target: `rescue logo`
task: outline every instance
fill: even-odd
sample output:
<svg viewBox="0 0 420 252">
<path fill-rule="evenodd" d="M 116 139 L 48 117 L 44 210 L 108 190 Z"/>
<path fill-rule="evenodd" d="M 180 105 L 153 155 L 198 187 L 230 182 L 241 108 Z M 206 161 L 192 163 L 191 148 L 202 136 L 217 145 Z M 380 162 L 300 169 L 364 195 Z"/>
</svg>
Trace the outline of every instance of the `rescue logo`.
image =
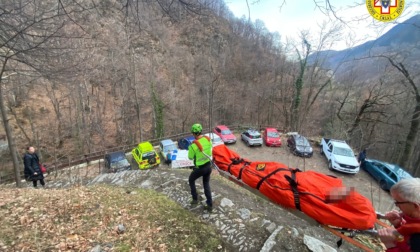
<svg viewBox="0 0 420 252">
<path fill-rule="evenodd" d="M 366 6 L 369 13 L 372 17 L 379 21 L 385 22 L 389 22 L 394 20 L 398 18 L 402 13 L 404 9 L 405 0 L 366 0 Z"/>
<path fill-rule="evenodd" d="M 263 171 L 265 169 L 266 165 L 267 164 L 257 164 L 256 169 L 258 171 Z"/>
</svg>

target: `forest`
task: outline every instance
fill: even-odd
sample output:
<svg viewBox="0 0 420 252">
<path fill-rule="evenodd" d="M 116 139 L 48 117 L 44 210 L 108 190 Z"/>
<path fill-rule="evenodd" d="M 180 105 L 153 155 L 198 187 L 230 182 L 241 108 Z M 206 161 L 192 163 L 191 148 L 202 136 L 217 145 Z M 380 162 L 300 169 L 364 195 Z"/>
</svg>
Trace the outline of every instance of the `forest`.
<svg viewBox="0 0 420 252">
<path fill-rule="evenodd" d="M 283 44 L 280 39 L 282 34 L 269 32 L 262 21 L 251 22 L 247 17 L 238 18 L 233 15 L 223 0 L 48 0 L 42 1 L 16 0 L 3 0 L 0 9 L 0 100 L 1 119 L 0 138 L 7 139 L 9 151 L 1 153 L 0 172 L 21 171 L 21 157 L 28 145 L 36 146 L 43 159 L 52 162 L 118 146 L 135 144 L 145 140 L 159 138 L 189 131 L 190 125 L 199 121 L 209 132 L 216 124 L 257 126 L 274 125 L 284 132 L 297 131 L 307 136 L 322 136 L 346 140 L 357 151 L 366 148 L 371 157 L 400 165 L 416 176 L 420 176 L 419 126 L 420 120 L 419 63 L 409 57 L 413 50 L 418 50 L 420 42 L 387 50 L 372 50 L 368 54 L 353 60 L 352 68 L 346 61 L 332 69 L 323 69 L 325 59 L 314 53 L 329 50 L 341 35 L 343 23 L 337 20 L 324 25 L 321 34 L 313 34 L 309 31 L 298 31 L 302 40 Z M 374 67 L 377 74 L 367 74 L 358 67 L 362 63 Z M 335 77 L 337 71 L 346 72 L 339 78 Z"/>
</svg>

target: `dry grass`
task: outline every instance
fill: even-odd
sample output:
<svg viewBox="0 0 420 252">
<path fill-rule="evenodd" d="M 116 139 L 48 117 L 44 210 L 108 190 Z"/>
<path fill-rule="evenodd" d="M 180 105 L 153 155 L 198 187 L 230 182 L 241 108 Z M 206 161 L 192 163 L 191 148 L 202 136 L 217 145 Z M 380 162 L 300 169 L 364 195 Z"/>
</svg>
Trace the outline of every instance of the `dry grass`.
<svg viewBox="0 0 420 252">
<path fill-rule="evenodd" d="M 3 189 L 0 198 L 0 213 L 1 217 L 0 242 L 0 251 L 88 251 L 97 245 L 106 251 L 210 251 L 223 250 L 223 244 L 213 228 L 202 222 L 195 216 L 164 196 L 153 191 L 106 186 L 72 188 L 64 190 L 20 189 Z M 119 232 L 118 228 L 119 223 L 125 226 L 125 232 Z"/>
</svg>

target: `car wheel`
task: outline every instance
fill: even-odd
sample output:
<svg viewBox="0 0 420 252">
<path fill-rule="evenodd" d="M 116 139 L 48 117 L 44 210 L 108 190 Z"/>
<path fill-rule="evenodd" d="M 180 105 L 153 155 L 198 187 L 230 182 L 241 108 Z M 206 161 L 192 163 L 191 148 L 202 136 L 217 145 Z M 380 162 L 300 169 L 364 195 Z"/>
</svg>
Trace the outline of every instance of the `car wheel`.
<svg viewBox="0 0 420 252">
<path fill-rule="evenodd" d="M 247 146 L 250 147 L 251 146 L 249 142 L 250 141 L 246 141 Z"/>
<path fill-rule="evenodd" d="M 381 180 L 379 184 L 381 189 L 386 190 L 387 190 L 387 185 L 385 181 L 383 180 Z"/>
<path fill-rule="evenodd" d="M 320 154 L 323 155 L 324 155 L 324 153 L 322 145 L 321 144 Z"/>
<path fill-rule="evenodd" d="M 330 161 L 329 160 L 328 166 L 329 170 L 333 171 L 331 170 L 333 170 L 332 166 L 332 162 Z"/>
</svg>

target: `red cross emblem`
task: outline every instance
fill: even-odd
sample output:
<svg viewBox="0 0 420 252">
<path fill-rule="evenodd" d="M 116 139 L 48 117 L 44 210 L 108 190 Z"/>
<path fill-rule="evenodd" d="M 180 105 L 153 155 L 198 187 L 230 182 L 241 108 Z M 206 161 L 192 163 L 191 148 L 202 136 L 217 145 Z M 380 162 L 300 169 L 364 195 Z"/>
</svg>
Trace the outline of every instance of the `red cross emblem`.
<svg viewBox="0 0 420 252">
<path fill-rule="evenodd" d="M 397 7 L 397 1 L 399 0 L 375 0 L 374 5 L 374 7 L 381 7 L 381 14 L 390 14 L 390 11 L 391 7 Z"/>
</svg>

